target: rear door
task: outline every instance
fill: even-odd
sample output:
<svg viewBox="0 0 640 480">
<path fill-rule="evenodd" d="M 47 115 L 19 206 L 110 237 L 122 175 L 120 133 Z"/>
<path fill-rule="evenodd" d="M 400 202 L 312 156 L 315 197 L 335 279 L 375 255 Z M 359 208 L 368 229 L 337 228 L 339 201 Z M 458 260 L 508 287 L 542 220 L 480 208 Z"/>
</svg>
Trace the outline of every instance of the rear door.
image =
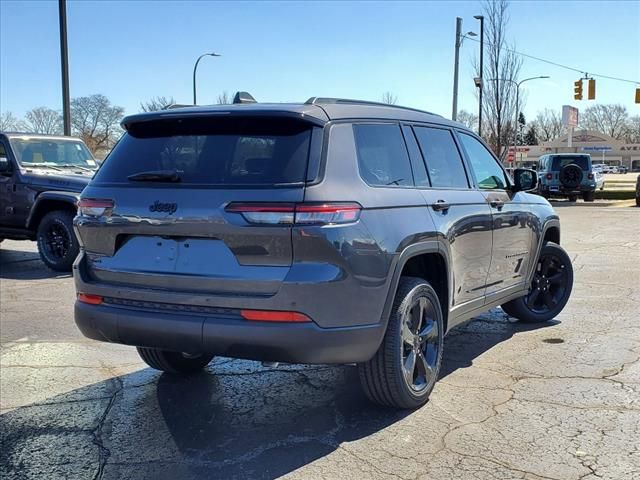
<svg viewBox="0 0 640 480">
<path fill-rule="evenodd" d="M 235 117 L 231 118 L 188 118 L 154 121 L 131 125 L 83 195 L 85 201 L 106 201 L 107 213 L 83 209 L 75 224 L 85 248 L 87 273 L 96 280 L 117 284 L 192 292 L 251 295 L 271 295 L 276 293 L 292 262 L 291 235 L 294 203 L 303 201 L 308 159 L 312 143 L 319 149 L 319 143 L 311 140 L 322 134 L 320 129 L 298 119 Z M 93 219 L 91 213 L 102 214 Z"/>
<path fill-rule="evenodd" d="M 481 193 L 472 188 L 460 153 L 451 130 L 446 128 L 413 126 L 414 137 L 410 129 L 405 126 L 405 133 L 410 151 L 418 148 L 413 146 L 417 142 L 422 161 L 413 169 L 426 168 L 426 181 L 421 191 L 438 230 L 444 238 L 443 244 L 449 247 L 450 269 L 452 291 L 450 308 L 460 313 L 483 304 L 485 286 L 491 258 L 491 213 L 488 205 Z M 418 178 L 424 175 L 420 171 Z"/>
<path fill-rule="evenodd" d="M 509 181 L 498 161 L 480 141 L 470 134 L 458 131 L 458 137 L 462 145 L 474 176 L 475 183 L 484 196 L 491 209 L 493 229 L 492 253 L 486 291 L 487 296 L 515 286 L 522 286 L 529 270 L 535 243 L 533 232 L 538 225 L 538 221 L 527 201 L 527 194 L 523 192 L 512 194 L 508 189 Z"/>
</svg>

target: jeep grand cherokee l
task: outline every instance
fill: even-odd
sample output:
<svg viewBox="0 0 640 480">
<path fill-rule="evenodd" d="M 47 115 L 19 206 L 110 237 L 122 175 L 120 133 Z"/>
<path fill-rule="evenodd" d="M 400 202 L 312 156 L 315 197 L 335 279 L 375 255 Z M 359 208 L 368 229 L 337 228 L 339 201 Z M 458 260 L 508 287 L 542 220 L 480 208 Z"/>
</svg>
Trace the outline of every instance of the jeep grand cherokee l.
<svg viewBox="0 0 640 480">
<path fill-rule="evenodd" d="M 83 248 L 73 268 L 77 293 L 75 320 L 82 332 L 90 338 L 136 346 L 142 359 L 150 366 L 170 373 L 187 373 L 204 368 L 215 355 L 267 361 L 305 363 L 358 363 L 363 390 L 375 402 L 399 408 L 415 408 L 426 401 L 438 377 L 446 331 L 499 304 L 509 314 L 529 323 L 550 320 L 562 310 L 570 295 L 573 278 L 571 261 L 560 245 L 559 219 L 545 199 L 526 192 L 536 188 L 535 171 L 518 169 L 511 180 L 485 144 L 471 131 L 442 117 L 413 109 L 346 100 L 314 98 L 303 104 L 245 104 L 186 108 L 129 116 L 122 121 L 126 133 L 82 195 L 75 224 Z"/>
</svg>

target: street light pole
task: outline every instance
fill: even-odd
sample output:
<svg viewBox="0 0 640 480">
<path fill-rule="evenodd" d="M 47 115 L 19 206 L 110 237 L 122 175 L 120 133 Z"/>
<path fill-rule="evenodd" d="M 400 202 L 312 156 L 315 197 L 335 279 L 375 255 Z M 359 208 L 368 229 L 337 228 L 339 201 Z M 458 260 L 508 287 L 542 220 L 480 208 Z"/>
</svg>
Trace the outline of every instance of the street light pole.
<svg viewBox="0 0 640 480">
<path fill-rule="evenodd" d="M 482 137 L 482 125 L 483 103 L 483 64 L 484 42 L 484 16 L 478 15 L 473 18 L 480 20 L 480 61 L 479 70 L 480 68 L 479 76 L 480 80 L 479 87 L 479 102 L 478 125 L 478 135 Z"/>
<path fill-rule="evenodd" d="M 210 53 L 206 53 L 199 56 L 195 63 L 193 73 L 193 104 L 195 105 L 197 104 L 196 87 L 196 73 L 198 65 L 201 59 L 206 56 L 218 57 L 222 55 L 212 52 Z"/>
<path fill-rule="evenodd" d="M 537 77 L 532 77 L 524 79 L 518 82 L 510 81 L 516 84 L 516 122 L 514 126 L 515 135 L 514 138 L 514 147 L 517 146 L 518 125 L 519 123 L 519 89 L 522 84 L 528 81 L 539 79 L 547 79 L 551 76 L 535 76 Z"/>
<path fill-rule="evenodd" d="M 63 130 L 65 136 L 71 136 L 71 131 L 70 98 L 69 79 L 68 55 L 67 36 L 66 11 L 66 0 L 59 0 L 59 24 L 61 59 L 61 69 L 63 110 Z"/>
</svg>

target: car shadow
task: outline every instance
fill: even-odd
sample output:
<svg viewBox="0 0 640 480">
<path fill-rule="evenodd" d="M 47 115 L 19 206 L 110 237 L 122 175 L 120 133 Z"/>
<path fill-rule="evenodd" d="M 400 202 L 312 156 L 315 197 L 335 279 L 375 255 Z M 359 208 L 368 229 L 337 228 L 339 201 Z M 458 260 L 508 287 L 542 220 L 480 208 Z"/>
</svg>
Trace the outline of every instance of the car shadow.
<svg viewBox="0 0 640 480">
<path fill-rule="evenodd" d="M 337 450 L 341 444 L 364 438 L 400 421 L 413 412 L 387 409 L 371 404 L 360 390 L 357 368 L 353 366 L 314 366 L 284 365 L 266 368 L 249 361 L 216 359 L 204 372 L 184 378 L 145 369 L 84 387 L 46 400 L 47 405 L 21 407 L 0 416 L 0 429 L 5 447 L 0 453 L 0 473 L 29 477 L 43 467 L 26 461 L 34 444 L 38 446 L 38 455 L 57 465 L 57 472 L 69 478 L 79 464 L 86 465 L 92 476 L 98 468 L 103 479 L 120 478 L 226 478 L 274 479 L 300 468 Z M 446 340 L 441 378 L 471 365 L 478 356 L 517 333 L 553 324 L 531 325 L 510 322 L 501 310 L 494 310 L 465 326 L 453 330 Z M 97 448 L 99 455 L 86 455 L 89 448 Z M 96 467 L 97 457 L 105 461 Z M 79 436 L 86 429 L 87 436 Z"/>
<path fill-rule="evenodd" d="M 27 280 L 31 280 L 55 278 L 63 278 L 71 276 L 71 273 L 56 272 L 49 269 L 45 266 L 37 252 L 20 250 L 7 249 L 3 242 L 0 246 L 0 279 Z"/>
</svg>

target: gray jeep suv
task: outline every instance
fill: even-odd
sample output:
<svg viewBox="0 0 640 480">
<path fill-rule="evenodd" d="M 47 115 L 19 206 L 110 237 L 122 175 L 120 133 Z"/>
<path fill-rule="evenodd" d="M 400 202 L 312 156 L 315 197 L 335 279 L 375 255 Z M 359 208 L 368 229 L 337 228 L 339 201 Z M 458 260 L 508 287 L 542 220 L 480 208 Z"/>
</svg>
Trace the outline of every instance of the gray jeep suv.
<svg viewBox="0 0 640 480">
<path fill-rule="evenodd" d="M 75 224 L 82 248 L 74 267 L 76 289 L 75 320 L 83 334 L 94 339 L 136 346 L 145 363 L 169 373 L 188 373 L 204 368 L 215 355 L 274 362 L 358 364 L 364 390 L 371 400 L 392 407 L 415 408 L 426 401 L 438 377 L 443 351 L 443 336 L 451 328 L 499 304 L 509 314 L 529 323 L 550 320 L 562 310 L 570 295 L 573 278 L 571 261 L 560 245 L 559 219 L 545 199 L 526 192 L 536 188 L 535 171 L 516 169 L 513 182 L 483 142 L 467 128 L 436 115 L 412 109 L 347 100 L 314 98 L 303 104 L 243 104 L 185 108 L 128 116 L 122 123 L 126 133 L 81 196 Z"/>
<path fill-rule="evenodd" d="M 540 156 L 538 163 L 538 171 L 539 181 L 538 190 L 540 194 L 546 198 L 555 197 L 566 197 L 573 202 L 577 201 L 578 195 L 582 195 L 584 201 L 589 202 L 594 201 L 597 184 L 596 174 L 593 170 L 591 156 L 587 154 L 566 153 L 564 154 L 551 154 Z"/>
</svg>

